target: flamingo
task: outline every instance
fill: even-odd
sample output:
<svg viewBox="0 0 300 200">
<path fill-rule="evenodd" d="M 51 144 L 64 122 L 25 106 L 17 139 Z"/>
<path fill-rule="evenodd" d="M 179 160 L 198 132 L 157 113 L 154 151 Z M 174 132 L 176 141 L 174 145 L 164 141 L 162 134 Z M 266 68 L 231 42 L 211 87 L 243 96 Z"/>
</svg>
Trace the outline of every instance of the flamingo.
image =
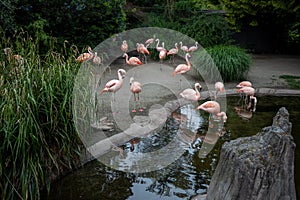
<svg viewBox="0 0 300 200">
<path fill-rule="evenodd" d="M 173 64 L 174 62 L 174 58 L 175 54 L 178 54 L 178 43 L 175 43 L 175 48 L 170 49 L 167 54 L 168 56 L 171 55 L 172 55 L 173 59 Z"/>
<path fill-rule="evenodd" d="M 187 46 L 183 46 L 182 40 L 180 43 L 180 49 L 185 52 L 188 53 L 189 50 Z"/>
<path fill-rule="evenodd" d="M 255 94 L 255 90 L 254 88 L 249 86 L 244 86 L 246 87 L 243 87 L 237 90 L 237 92 L 241 94 L 246 96 L 245 100 L 245 104 L 249 104 L 247 105 L 247 109 L 251 109 L 250 108 L 254 111 L 256 110 L 257 99 L 256 98 L 254 95 Z M 247 102 L 247 96 L 250 96 L 250 98 L 249 102 Z"/>
<path fill-rule="evenodd" d="M 216 89 L 215 96 L 215 101 L 217 98 L 218 93 L 222 93 L 222 92 L 224 88 L 224 84 L 221 82 L 216 82 L 215 85 L 215 91 Z"/>
<path fill-rule="evenodd" d="M 180 64 L 177 66 L 172 74 L 172 76 L 175 76 L 177 74 L 182 74 L 188 72 L 191 68 L 191 64 L 188 58 L 190 58 L 191 57 L 189 53 L 187 53 L 185 57 L 186 63 L 187 64 Z"/>
<path fill-rule="evenodd" d="M 128 45 L 126 40 L 125 40 L 122 42 L 121 49 L 124 53 L 126 53 L 128 49 Z"/>
<path fill-rule="evenodd" d="M 198 48 L 198 42 L 195 42 L 195 45 L 190 47 L 188 50 L 188 52 L 193 52 L 197 50 Z"/>
<path fill-rule="evenodd" d="M 89 60 L 93 59 L 94 56 L 92 51 L 90 46 L 89 48 L 88 46 L 88 53 L 84 53 L 77 57 L 76 61 L 81 62 L 81 63 Z"/>
<path fill-rule="evenodd" d="M 125 60 L 128 65 L 135 66 L 142 65 L 143 64 L 140 59 L 136 57 L 130 57 L 132 58 L 128 59 L 128 54 L 126 53 L 124 53 L 123 57 L 127 58 Z"/>
<path fill-rule="evenodd" d="M 218 117 L 222 117 L 224 122 L 228 121 L 227 120 L 227 116 L 225 112 L 220 112 L 220 106 L 218 102 L 214 101 L 207 101 L 202 104 L 196 107 L 197 110 L 201 109 L 202 110 Z"/>
<path fill-rule="evenodd" d="M 160 47 L 158 46 L 160 41 L 159 39 L 154 40 L 157 42 L 156 47 L 157 52 L 158 51 L 162 51 L 162 50 L 166 51 L 166 49 L 164 47 L 164 42 L 162 42 L 162 46 Z"/>
<path fill-rule="evenodd" d="M 106 83 L 105 88 L 101 90 L 100 95 L 104 93 L 105 92 L 113 92 L 113 101 L 115 101 L 115 97 L 114 96 L 115 92 L 116 92 L 122 87 L 123 83 L 123 79 L 125 78 L 126 72 L 124 69 L 118 69 L 118 80 L 116 79 L 110 80 L 110 81 Z"/>
<path fill-rule="evenodd" d="M 100 65 L 101 63 L 101 59 L 97 54 L 97 52 L 94 53 L 93 63 L 97 65 Z"/>
<path fill-rule="evenodd" d="M 160 66 L 160 71 L 162 71 L 162 66 L 161 66 L 164 59 L 165 59 L 167 55 L 167 51 L 168 50 L 164 49 L 159 52 Z"/>
<path fill-rule="evenodd" d="M 237 88 L 241 88 L 246 86 L 251 87 L 252 87 L 252 83 L 249 81 L 243 81 L 241 82 L 237 85 L 236 86 Z"/>
<path fill-rule="evenodd" d="M 133 93 L 134 97 L 134 102 L 136 102 L 136 98 L 139 102 L 139 94 L 142 90 L 142 84 L 136 81 L 135 82 L 133 77 L 131 77 L 130 80 L 130 91 Z M 132 112 L 136 112 L 135 105 L 134 108 L 132 111 Z M 142 112 L 143 110 L 141 107 L 139 111 Z M 136 97 L 137 94 L 137 99 Z"/>
<path fill-rule="evenodd" d="M 146 56 L 145 54 L 149 55 L 150 53 L 147 48 L 147 47 L 144 46 L 144 44 L 141 44 L 137 43 L 137 49 L 138 53 L 142 53 L 144 57 L 145 63 L 147 63 Z"/>
<path fill-rule="evenodd" d="M 201 85 L 199 83 L 195 83 L 195 90 L 190 88 L 186 89 L 182 92 L 181 91 L 180 96 L 184 98 L 185 99 L 193 101 L 198 101 L 200 98 L 200 93 L 199 91 L 200 90 L 201 92 L 202 88 Z M 198 91 L 198 89 L 199 87 L 199 89 Z"/>
<path fill-rule="evenodd" d="M 152 44 L 155 40 L 155 35 L 153 35 L 153 37 L 149 39 L 148 38 L 145 42 L 146 46 L 146 48 Z"/>
<path fill-rule="evenodd" d="M 248 87 L 252 87 L 252 83 L 249 81 L 244 81 L 240 82 L 237 86 L 236 84 L 236 88 L 241 88 L 247 86 Z M 245 98 L 243 95 L 243 93 L 240 93 L 240 98 L 238 102 L 239 105 L 239 102 Z"/>
</svg>

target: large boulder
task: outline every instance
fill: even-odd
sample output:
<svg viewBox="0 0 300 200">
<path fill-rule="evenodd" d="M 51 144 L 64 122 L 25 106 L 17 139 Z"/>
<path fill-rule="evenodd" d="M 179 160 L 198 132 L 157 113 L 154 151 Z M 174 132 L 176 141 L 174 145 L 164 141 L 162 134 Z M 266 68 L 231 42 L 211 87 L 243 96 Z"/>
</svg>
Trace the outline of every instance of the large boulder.
<svg viewBox="0 0 300 200">
<path fill-rule="evenodd" d="M 225 143 L 222 148 L 219 162 L 210 184 L 206 198 L 208 200 L 234 200 L 238 199 L 245 200 L 295 200 L 296 196 L 294 178 L 294 151 L 296 146 L 291 135 L 292 124 L 289 121 L 289 113 L 283 106 L 274 117 L 272 126 L 263 128 L 261 132 L 253 136 L 240 138 Z"/>
</svg>

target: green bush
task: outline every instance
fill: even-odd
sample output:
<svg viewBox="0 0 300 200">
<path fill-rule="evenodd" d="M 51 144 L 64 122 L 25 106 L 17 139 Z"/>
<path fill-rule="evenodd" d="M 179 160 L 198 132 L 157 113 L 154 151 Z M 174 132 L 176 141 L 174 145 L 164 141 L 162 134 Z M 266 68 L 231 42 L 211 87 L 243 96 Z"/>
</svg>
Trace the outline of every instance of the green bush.
<svg viewBox="0 0 300 200">
<path fill-rule="evenodd" d="M 54 49 L 54 43 L 47 45 L 52 47 L 42 59 L 38 50 L 38 40 L 34 40 L 25 33 L 21 33 L 8 40 L 5 38 L 0 38 L 0 48 L 10 47 L 13 54 L 20 54 L 24 59 L 20 62 L 16 61 L 13 57 L 10 59 L 1 52 L 0 75 L 0 142 L 0 175 L 1 179 L 0 186 L 0 199 L 34 199 L 39 198 L 39 192 L 42 186 L 49 188 L 52 178 L 70 170 L 78 160 L 78 156 L 80 141 L 73 122 L 72 109 L 72 96 L 74 80 L 79 66 L 75 61 L 74 55 L 77 51 L 76 47 L 64 48 L 65 55 L 57 53 Z"/>
<path fill-rule="evenodd" d="M 199 59 L 195 62 L 194 66 L 195 66 L 199 74 L 207 80 L 213 81 L 217 81 L 221 78 L 224 81 L 236 81 L 244 79 L 246 74 L 248 71 L 252 62 L 251 57 L 245 50 L 237 46 L 229 45 L 220 45 L 209 48 L 207 48 L 206 51 L 199 51 L 198 56 Z M 221 76 L 219 78 L 219 73 Z"/>
<path fill-rule="evenodd" d="M 227 27 L 227 23 L 225 19 L 222 15 L 216 14 L 207 15 L 198 13 L 197 15 L 189 18 L 178 18 L 172 22 L 156 14 L 151 14 L 148 19 L 148 21 L 143 25 L 154 27 L 159 27 L 172 29 L 182 33 L 190 37 L 199 42 L 199 44 L 205 48 L 214 46 L 215 45 L 229 45 L 232 41 L 230 38 L 231 31 Z"/>
</svg>

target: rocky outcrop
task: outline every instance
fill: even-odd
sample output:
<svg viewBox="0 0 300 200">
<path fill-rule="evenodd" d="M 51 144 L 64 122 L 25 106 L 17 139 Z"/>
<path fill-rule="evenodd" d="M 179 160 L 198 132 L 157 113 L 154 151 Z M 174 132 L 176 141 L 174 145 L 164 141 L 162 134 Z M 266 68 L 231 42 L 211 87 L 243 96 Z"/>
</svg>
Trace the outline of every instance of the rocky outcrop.
<svg viewBox="0 0 300 200">
<path fill-rule="evenodd" d="M 207 195 L 206 200 L 235 200 L 239 199 L 244 200 L 295 200 L 296 196 L 294 178 L 294 156 L 295 144 L 291 135 L 291 131 L 292 125 L 289 121 L 289 113 L 285 108 L 281 108 L 273 119 L 273 125 L 263 128 L 261 132 L 253 136 L 241 138 L 225 143 L 222 148 L 221 153 L 220 160 L 211 181 Z"/>
</svg>

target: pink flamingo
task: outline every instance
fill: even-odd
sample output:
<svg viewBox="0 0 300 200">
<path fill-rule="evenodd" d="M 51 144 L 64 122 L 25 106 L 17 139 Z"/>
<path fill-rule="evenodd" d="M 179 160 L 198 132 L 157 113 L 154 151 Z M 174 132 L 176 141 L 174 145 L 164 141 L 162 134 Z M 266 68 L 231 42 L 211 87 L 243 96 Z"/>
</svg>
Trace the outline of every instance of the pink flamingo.
<svg viewBox="0 0 300 200">
<path fill-rule="evenodd" d="M 165 58 L 166 58 L 167 54 L 167 50 L 165 49 L 164 49 L 159 52 L 160 66 L 160 71 L 162 71 L 162 63 Z"/>
<path fill-rule="evenodd" d="M 182 92 L 181 91 L 180 96 L 184 98 L 185 99 L 193 101 L 198 101 L 200 98 L 200 93 L 199 91 L 200 89 L 200 92 L 202 88 L 200 84 L 199 83 L 195 83 L 195 90 L 190 88 L 186 89 Z M 199 87 L 199 90 L 198 89 Z"/>
<path fill-rule="evenodd" d="M 132 58 L 128 59 L 128 54 L 126 53 L 124 53 L 123 57 L 127 58 L 125 60 L 127 64 L 131 66 L 135 66 L 142 65 L 143 64 L 140 59 L 136 57 L 130 57 Z"/>
<path fill-rule="evenodd" d="M 188 50 L 188 52 L 193 52 L 197 50 L 198 48 L 198 42 L 195 42 L 195 45 L 190 47 Z"/>
<path fill-rule="evenodd" d="M 90 46 L 89 48 L 88 46 L 88 53 L 84 53 L 77 57 L 76 60 L 77 61 L 82 63 L 83 62 L 93 59 L 94 56 L 92 51 Z"/>
<path fill-rule="evenodd" d="M 241 94 L 246 96 L 245 101 L 246 106 L 247 104 L 247 109 L 252 109 L 250 110 L 255 111 L 256 109 L 257 100 L 255 96 L 254 97 L 255 91 L 255 89 L 249 86 L 244 86 L 246 87 L 243 87 L 237 90 L 237 92 Z M 247 97 L 248 95 L 250 99 L 248 103 Z"/>
<path fill-rule="evenodd" d="M 249 81 L 244 81 L 240 82 L 237 86 L 236 84 L 236 88 L 248 87 L 252 87 L 252 83 Z M 246 95 L 245 97 L 243 93 L 240 93 L 240 98 L 238 102 L 238 105 L 240 101 L 247 97 Z M 245 100 L 246 102 L 246 99 Z"/>
<path fill-rule="evenodd" d="M 180 49 L 185 52 L 188 53 L 189 52 L 189 48 L 187 46 L 183 46 L 182 40 L 180 43 Z"/>
<path fill-rule="evenodd" d="M 237 88 L 241 88 L 246 86 L 251 87 L 252 87 L 252 83 L 249 81 L 243 81 L 241 82 L 237 85 L 236 86 Z"/>
<path fill-rule="evenodd" d="M 101 63 L 101 59 L 97 54 L 97 52 L 94 53 L 93 63 L 97 65 L 100 65 Z"/>
<path fill-rule="evenodd" d="M 160 47 L 158 46 L 160 41 L 159 39 L 154 40 L 157 41 L 156 48 L 157 51 L 163 51 L 161 50 L 167 51 L 164 46 L 164 42 L 162 42 L 162 46 Z"/>
<path fill-rule="evenodd" d="M 146 56 L 147 55 L 151 54 L 150 53 L 147 48 L 147 47 L 144 46 L 144 44 L 141 44 L 137 43 L 137 49 L 138 53 L 142 53 L 143 54 L 145 63 L 147 63 Z"/>
<path fill-rule="evenodd" d="M 177 66 L 172 74 L 172 76 L 175 76 L 177 74 L 182 74 L 188 72 L 191 68 L 191 64 L 188 58 L 190 58 L 191 57 L 189 53 L 187 53 L 185 57 L 186 63 L 187 64 L 180 64 Z"/>
<path fill-rule="evenodd" d="M 201 109 L 202 110 L 218 117 L 218 118 L 222 117 L 224 122 L 226 122 L 227 118 L 227 116 L 225 112 L 220 112 L 220 106 L 218 102 L 214 101 L 207 101 L 202 104 L 196 107 L 197 110 Z"/>
<path fill-rule="evenodd" d="M 170 49 L 167 54 L 168 56 L 171 55 L 172 55 L 173 59 L 173 64 L 174 62 L 174 57 L 177 53 L 178 55 L 178 43 L 175 43 L 175 48 Z"/>
<path fill-rule="evenodd" d="M 121 49 L 124 53 L 126 53 L 128 49 L 128 45 L 126 40 L 125 40 L 122 42 Z"/>
<path fill-rule="evenodd" d="M 139 94 L 142 90 L 142 84 L 136 81 L 135 82 L 133 77 L 131 77 L 130 80 L 130 91 L 133 93 L 134 97 L 134 103 L 135 103 L 137 99 L 139 101 Z M 133 108 L 132 112 L 136 112 L 135 105 L 134 106 L 134 110 Z M 144 110 L 141 108 L 138 110 L 141 112 Z M 137 98 L 136 97 L 137 94 Z"/>
<path fill-rule="evenodd" d="M 149 39 L 148 38 L 145 42 L 146 46 L 146 48 L 149 47 L 153 42 L 154 44 L 155 39 L 155 35 L 153 35 L 153 37 Z"/>
<path fill-rule="evenodd" d="M 123 79 L 125 78 L 126 72 L 124 69 L 119 69 L 118 72 L 118 80 L 116 79 L 110 80 L 110 81 L 106 83 L 105 88 L 101 90 L 100 95 L 104 93 L 105 92 L 113 92 L 113 101 L 115 101 L 115 92 L 116 92 L 122 87 L 123 83 Z"/>
<path fill-rule="evenodd" d="M 224 89 L 224 84 L 221 82 L 216 82 L 215 85 L 215 91 L 216 89 L 215 96 L 215 101 L 217 98 L 218 93 L 222 93 L 222 92 Z"/>
</svg>

